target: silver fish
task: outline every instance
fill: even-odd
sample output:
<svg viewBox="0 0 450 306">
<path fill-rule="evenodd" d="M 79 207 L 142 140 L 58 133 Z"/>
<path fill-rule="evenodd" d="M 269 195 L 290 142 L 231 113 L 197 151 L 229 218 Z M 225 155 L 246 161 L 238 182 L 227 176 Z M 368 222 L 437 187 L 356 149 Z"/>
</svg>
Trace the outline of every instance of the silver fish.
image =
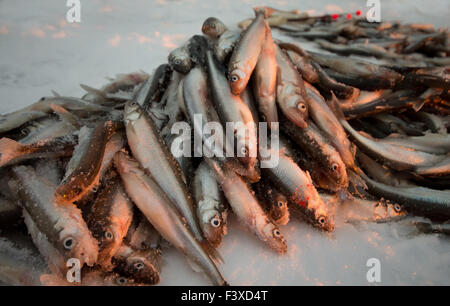
<svg viewBox="0 0 450 306">
<path fill-rule="evenodd" d="M 51 245 L 51 250 L 46 259 L 53 266 L 53 270 L 65 272 L 67 259 L 76 258 L 80 260 L 81 266 L 85 264 L 92 266 L 97 262 L 98 250 L 97 242 L 92 236 L 88 228 L 81 215 L 81 211 L 72 204 L 59 202 L 54 196 L 55 187 L 43 179 L 37 176 L 34 170 L 29 167 L 23 166 L 17 166 L 12 168 L 12 172 L 14 181 L 10 182 L 10 188 L 17 191 L 21 204 L 24 208 L 25 219 L 26 223 L 35 243 L 43 254 L 43 250 L 47 250 Z"/>
<path fill-rule="evenodd" d="M 160 136 L 153 121 L 137 103 L 130 101 L 125 105 L 125 118 L 126 132 L 129 145 L 133 154 L 147 172 L 151 174 L 160 187 L 174 204 L 183 216 L 195 236 L 201 243 L 204 239 L 195 214 L 193 199 L 188 190 L 186 185 L 183 180 L 182 172 L 177 162 Z"/>
<path fill-rule="evenodd" d="M 260 54 L 254 70 L 253 88 L 255 97 L 260 111 L 264 116 L 270 128 L 272 122 L 278 122 L 278 118 L 276 102 L 277 72 L 276 47 L 273 41 L 271 31 L 266 22 L 265 21 L 266 33 L 264 42 L 262 45 Z"/>
<path fill-rule="evenodd" d="M 256 17 L 252 23 L 241 35 L 240 41 L 233 51 L 228 67 L 229 83 L 232 93 L 238 96 L 245 89 L 255 67 L 266 36 L 266 27 L 263 13 L 257 13 Z"/>
<path fill-rule="evenodd" d="M 94 238 L 99 242 L 99 252 L 97 264 L 109 270 L 113 267 L 111 261 L 112 257 L 117 253 L 122 244 L 123 240 L 127 233 L 133 217 L 133 205 L 125 193 L 121 184 L 120 177 L 111 178 L 99 194 L 93 204 L 88 215 L 87 224 L 92 233 Z"/>
<path fill-rule="evenodd" d="M 193 184 L 194 195 L 196 202 L 196 210 L 200 225 L 206 238 L 213 246 L 218 247 L 222 241 L 223 237 L 227 232 L 227 211 L 224 197 L 214 175 L 210 169 L 206 162 L 202 161 L 196 171 Z"/>
<path fill-rule="evenodd" d="M 303 80 L 300 74 L 296 70 L 288 58 L 277 45 L 276 52 L 276 56 L 278 68 L 277 77 L 277 102 L 283 114 L 292 122 L 297 126 L 301 128 L 306 128 L 307 126 L 308 109 L 306 101 L 306 92 Z"/>
<path fill-rule="evenodd" d="M 17 164 L 27 160 L 39 158 L 52 158 L 68 156 L 72 154 L 74 148 L 77 143 L 78 139 L 77 135 L 72 134 L 70 135 L 58 137 L 53 139 L 43 140 L 39 142 L 26 145 L 20 143 L 8 138 L 4 138 L 0 139 L 0 167 Z"/>
<path fill-rule="evenodd" d="M 140 168 L 138 163 L 128 158 L 124 152 L 118 152 L 115 158 L 115 165 L 121 176 L 127 193 L 150 222 L 158 231 L 162 236 L 185 255 L 190 260 L 201 267 L 215 285 L 225 285 L 226 282 L 214 263 L 212 259 L 211 253 L 202 246 L 195 237 L 189 226 L 185 222 L 186 219 L 182 216 L 176 207 L 164 193 L 154 180 L 147 175 Z"/>
<path fill-rule="evenodd" d="M 274 250 L 281 254 L 286 253 L 287 249 L 286 241 L 278 227 L 270 221 L 268 217 L 245 180 L 228 167 L 221 167 L 218 163 L 211 159 L 206 159 L 222 189 L 233 211 L 243 223 L 257 235 L 257 237 Z"/>
</svg>

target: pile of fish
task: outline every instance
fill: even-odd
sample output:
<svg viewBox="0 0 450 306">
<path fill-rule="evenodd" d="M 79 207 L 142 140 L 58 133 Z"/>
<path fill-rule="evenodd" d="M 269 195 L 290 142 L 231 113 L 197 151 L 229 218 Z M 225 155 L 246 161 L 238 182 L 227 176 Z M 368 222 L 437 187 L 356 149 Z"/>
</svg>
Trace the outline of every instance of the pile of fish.
<svg viewBox="0 0 450 306">
<path fill-rule="evenodd" d="M 424 25 L 406 25 L 398 23 L 371 23 L 361 18 L 348 19 L 343 16 L 313 16 L 297 11 L 286 12 L 267 7 L 256 7 L 254 18 L 241 22 L 239 31 L 229 29 L 217 18 L 207 18 L 202 27 L 202 35 L 196 35 L 168 55 L 168 62 L 159 66 L 152 75 L 135 73 L 119 76 L 101 89 L 81 85 L 88 93 L 81 98 L 65 97 L 55 93 L 25 108 L 0 117 L 0 229 L 0 282 L 10 284 L 79 285 L 69 280 L 67 271 L 78 266 L 81 270 L 81 285 L 128 285 L 157 284 L 160 280 L 163 250 L 171 245 L 183 254 L 194 270 L 204 272 L 214 285 L 227 285 L 219 269 L 222 259 L 217 250 L 227 232 L 227 215 L 232 213 L 268 247 L 280 254 L 286 253 L 288 244 L 280 228 L 296 217 L 325 232 L 334 232 L 338 218 L 346 222 L 405 222 L 405 215 L 422 216 L 424 221 L 413 223 L 420 231 L 449 233 L 450 205 L 450 83 L 449 32 Z M 210 122 L 224 127 L 230 122 L 243 124 L 224 136 L 206 128 Z M 180 143 L 179 127 L 189 128 L 193 133 Z M 232 142 L 233 154 L 227 154 L 210 140 L 224 145 Z M 266 146 L 258 123 L 268 123 Z M 186 154 L 172 154 L 182 144 L 189 144 Z M 277 162 L 268 168 L 261 165 L 274 156 Z M 29 234 L 39 253 L 27 240 Z M 30 263 L 24 253 L 35 259 Z"/>
</svg>

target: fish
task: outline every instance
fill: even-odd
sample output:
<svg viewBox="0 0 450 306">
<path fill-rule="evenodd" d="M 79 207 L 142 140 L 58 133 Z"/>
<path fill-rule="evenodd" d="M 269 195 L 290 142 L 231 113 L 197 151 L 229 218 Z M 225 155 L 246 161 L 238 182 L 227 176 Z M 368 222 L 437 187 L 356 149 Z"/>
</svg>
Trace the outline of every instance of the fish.
<svg viewBox="0 0 450 306">
<path fill-rule="evenodd" d="M 92 187 L 98 183 L 99 175 L 105 153 L 106 145 L 112 136 L 123 128 L 123 124 L 120 122 L 108 121 L 101 121 L 93 130 L 86 145 L 86 147 L 79 161 L 69 175 L 66 175 L 62 182 L 59 184 L 55 194 L 64 201 L 74 202 L 82 198 Z"/>
<path fill-rule="evenodd" d="M 417 167 L 426 166 L 431 166 L 443 160 L 445 156 L 432 154 L 388 144 L 389 143 L 378 142 L 376 138 L 371 138 L 367 135 L 364 135 L 358 132 L 344 119 L 340 119 L 341 124 L 352 137 L 361 150 L 368 155 L 381 163 L 399 171 L 408 170 L 412 170 Z"/>
<path fill-rule="evenodd" d="M 437 190 L 419 186 L 392 186 L 377 182 L 371 179 L 363 173 L 361 176 L 365 180 L 370 192 L 371 193 L 377 196 L 392 200 L 404 206 L 409 211 L 415 214 L 425 216 L 437 218 L 448 218 L 450 215 L 450 190 Z"/>
<path fill-rule="evenodd" d="M 440 177 L 441 176 L 450 176 L 450 153 L 446 158 L 432 166 L 418 167 L 414 170 L 414 172 L 422 176 Z"/>
<path fill-rule="evenodd" d="M 425 222 L 423 221 L 415 221 L 411 223 L 421 232 L 426 233 L 439 233 L 443 234 L 448 235 L 450 234 L 450 224 L 444 222 L 444 223 Z"/>
<path fill-rule="evenodd" d="M 196 170 L 193 183 L 193 192 L 196 203 L 196 211 L 198 219 L 204 235 L 209 242 L 216 248 L 219 246 L 227 232 L 227 210 L 226 201 L 222 192 L 213 173 L 206 162 L 202 161 Z"/>
<path fill-rule="evenodd" d="M 333 211 L 323 202 L 314 186 L 309 173 L 305 172 L 289 157 L 282 152 L 271 149 L 266 149 L 260 154 L 263 156 L 269 156 L 272 154 L 279 154 L 279 162 L 275 167 L 262 169 L 262 173 L 276 186 L 280 189 L 287 198 L 293 210 L 300 213 L 304 218 L 314 226 L 320 229 L 331 232 L 334 231 L 334 220 Z"/>
<path fill-rule="evenodd" d="M 429 96 L 424 94 L 417 96 L 415 89 L 405 89 L 403 90 L 399 90 L 392 93 L 388 93 L 380 97 L 373 100 L 367 100 L 356 103 L 343 103 L 342 107 L 345 114 L 346 118 L 358 118 L 381 113 L 385 113 L 394 110 L 399 110 L 407 108 L 411 108 L 418 110 L 429 100 Z"/>
<path fill-rule="evenodd" d="M 226 63 L 229 59 L 232 54 L 235 47 L 238 43 L 240 39 L 240 33 L 232 30 L 228 30 L 222 34 L 213 45 L 214 53 L 216 57 L 220 63 Z"/>
<path fill-rule="evenodd" d="M 161 259 L 161 251 L 157 249 L 137 250 L 123 243 L 118 249 L 114 256 L 113 260 L 115 266 L 114 271 L 120 275 L 133 280 L 134 283 L 154 285 L 160 283 Z"/>
<path fill-rule="evenodd" d="M 432 154 L 401 147 L 380 142 L 376 139 L 358 132 L 350 125 L 344 117 L 342 110 L 339 105 L 335 102 L 332 107 L 339 120 L 344 128 L 351 136 L 357 145 L 364 153 L 385 165 L 399 171 L 408 170 L 412 170 L 417 167 L 426 166 L 431 166 L 443 160 L 445 156 Z"/>
<path fill-rule="evenodd" d="M 223 129 L 220 131 L 210 131 L 214 133 L 208 133 L 205 129 L 205 125 L 208 123 L 216 123 L 220 122 L 219 116 L 214 107 L 208 93 L 207 75 L 200 67 L 196 67 L 190 71 L 183 84 L 183 91 L 184 103 L 188 117 L 197 136 L 202 138 L 202 142 L 206 150 L 204 154 L 210 154 L 223 161 L 226 159 L 226 152 L 227 146 L 230 146 L 225 137 Z M 214 142 L 211 144 L 211 138 L 214 137 Z M 199 150 L 203 153 L 202 146 Z M 196 119 L 200 117 L 200 121 Z"/>
<path fill-rule="evenodd" d="M 327 55 L 314 52 L 309 52 L 311 59 L 321 66 L 331 67 L 333 74 L 327 69 L 328 75 L 345 84 L 368 90 L 377 89 L 384 89 L 391 88 L 403 81 L 404 77 L 399 73 L 391 69 L 362 60 L 358 60 L 345 57 L 340 57 L 333 55 Z M 357 84 L 350 82 L 353 78 Z"/>
<path fill-rule="evenodd" d="M 334 181 L 335 185 L 341 189 L 345 189 L 349 182 L 346 167 L 339 153 L 322 134 L 322 133 L 313 122 L 308 122 L 308 128 L 300 129 L 287 120 L 283 120 L 281 125 L 287 135 L 303 149 L 311 158 L 316 160 L 321 166 L 321 170 Z"/>
<path fill-rule="evenodd" d="M 158 185 L 155 181 L 153 177 L 149 177 L 140 167 L 139 163 L 131 159 L 124 152 L 118 152 L 114 159 L 116 168 L 121 176 L 125 189 L 130 197 L 152 225 L 156 228 L 163 238 L 167 240 L 192 262 L 201 267 L 214 285 L 226 285 L 227 283 L 218 269 L 213 260 L 209 249 L 205 249 L 203 245 L 199 242 L 189 226 L 186 225 L 186 220 L 174 204 Z"/>
<path fill-rule="evenodd" d="M 191 42 L 192 37 L 190 40 L 189 40 L 183 45 L 175 49 L 169 54 L 168 59 L 169 64 L 174 70 L 184 74 L 188 73 L 193 66 L 194 66 L 194 62 L 192 60 L 191 55 L 189 51 L 189 45 Z"/>
<path fill-rule="evenodd" d="M 8 138 L 4 138 L 0 139 L 0 168 L 21 163 L 28 160 L 40 158 L 51 158 L 62 157 L 71 155 L 77 143 L 78 139 L 77 135 L 72 134 L 70 135 L 62 136 L 51 139 L 43 140 L 36 143 L 25 145 Z"/>
<path fill-rule="evenodd" d="M 21 234 L 8 234 L 2 233 L 2 237 L 0 237 L 0 284 L 12 286 L 37 286 L 41 285 L 40 279 L 40 275 L 48 272 L 45 261 L 30 241 L 28 237 L 26 237 Z"/>
<path fill-rule="evenodd" d="M 207 35 L 211 38 L 215 39 L 219 38 L 222 34 L 226 32 L 228 29 L 224 23 L 222 21 L 215 17 L 208 17 L 204 22 L 201 29 L 203 34 Z"/>
<path fill-rule="evenodd" d="M 98 257 L 98 247 L 97 242 L 92 236 L 87 226 L 82 217 L 81 212 L 77 207 L 70 203 L 61 202 L 54 196 L 56 187 L 49 182 L 42 178 L 38 177 L 32 168 L 25 166 L 14 166 L 12 170 L 13 181 L 10 181 L 9 185 L 11 189 L 17 192 L 21 205 L 24 209 L 25 222 L 32 237 L 35 243 L 48 262 L 52 271 L 65 273 L 66 269 L 66 261 L 71 258 L 77 258 L 80 262 L 81 267 L 85 264 L 92 267 L 96 262 Z"/>
<path fill-rule="evenodd" d="M 297 126 L 301 128 L 307 128 L 308 109 L 306 99 L 306 91 L 303 80 L 302 78 L 288 58 L 278 46 L 276 49 L 276 58 L 278 67 L 277 70 L 277 92 L 276 101 L 283 114 L 287 118 Z"/>
<path fill-rule="evenodd" d="M 150 223 L 145 217 L 142 217 L 139 223 L 133 231 L 130 226 L 130 228 L 126 238 L 129 245 L 134 249 L 141 250 L 161 248 L 163 238 L 161 236 L 158 232 Z"/>
<path fill-rule="evenodd" d="M 231 207 L 234 214 L 236 214 L 240 221 L 246 225 L 255 235 L 272 249 L 280 254 L 287 253 L 287 243 L 280 230 L 269 218 L 261 206 L 247 182 L 230 167 L 224 167 L 212 159 L 204 158 L 213 172 L 221 188 Z"/>
<path fill-rule="evenodd" d="M 395 222 L 403 219 L 408 215 L 405 209 L 400 204 L 382 199 L 377 200 L 354 197 L 352 198 L 348 198 L 340 202 L 337 210 L 336 217 L 337 220 L 341 220 L 346 223 L 371 222 L 378 223 Z M 333 196 L 326 194 L 320 193 L 321 197 L 326 201 L 329 201 Z M 333 200 L 337 202 L 337 199 Z"/>
<path fill-rule="evenodd" d="M 138 160 L 142 167 L 147 173 L 152 175 L 153 178 L 162 190 L 166 193 L 168 197 L 176 206 L 180 213 L 186 220 L 189 227 L 194 234 L 197 240 L 201 242 L 205 241 L 202 232 L 195 214 L 193 198 L 183 180 L 183 175 L 179 165 L 171 153 L 164 141 L 160 136 L 153 121 L 137 103 L 130 101 L 125 105 L 125 123 L 128 142 L 134 157 Z"/>
<path fill-rule="evenodd" d="M 263 13 L 256 13 L 256 17 L 252 23 L 241 35 L 239 42 L 233 51 L 228 66 L 229 85 L 233 94 L 238 95 L 245 89 L 256 65 L 266 36 L 266 27 Z"/>
<path fill-rule="evenodd" d="M 331 91 L 338 97 L 342 99 L 351 99 L 359 95 L 359 89 L 339 82 L 329 76 L 318 64 L 311 60 L 308 53 L 299 46 L 299 44 L 294 42 L 290 43 L 280 42 L 279 44 L 280 48 L 287 51 L 287 54 L 298 71 L 306 82 L 316 85 L 326 91 Z"/>
<path fill-rule="evenodd" d="M 247 169 L 245 176 L 253 182 L 258 181 L 260 176 L 257 168 L 258 164 L 257 153 L 257 138 L 256 125 L 251 111 L 248 106 L 244 103 L 241 97 L 233 94 L 228 86 L 226 86 L 226 78 L 222 67 L 214 57 L 211 51 L 206 51 L 209 82 L 211 93 L 212 102 L 215 107 L 223 126 L 227 130 L 227 125 L 232 128 L 233 133 L 227 132 L 226 137 L 231 144 L 236 144 L 234 148 L 237 158 Z M 227 149 L 227 156 L 230 155 Z"/>
<path fill-rule="evenodd" d="M 412 136 L 390 135 L 385 138 L 377 140 L 379 141 L 388 144 L 394 145 L 428 153 L 439 155 L 445 154 L 450 151 L 450 135 L 435 134 L 428 133 L 423 136 Z"/>
<path fill-rule="evenodd" d="M 87 116 L 95 112 L 106 112 L 110 111 L 110 108 L 90 103 L 81 99 L 69 97 L 45 97 L 31 105 L 19 110 L 0 116 L 0 133 L 6 132 L 18 127 L 29 121 L 41 118 L 45 116 L 53 111 L 51 105 L 56 105 L 64 107 L 67 110 L 81 116 Z"/>
<path fill-rule="evenodd" d="M 254 185 L 258 200 L 264 205 L 268 215 L 274 224 L 278 226 L 282 225 L 286 225 L 289 221 L 290 217 L 288 206 L 288 200 L 286 196 L 280 191 L 269 183 L 267 179 L 263 181 L 260 181 Z"/>
<path fill-rule="evenodd" d="M 93 236 L 99 242 L 99 252 L 97 264 L 110 271 L 113 267 L 111 260 L 116 254 L 121 246 L 130 226 L 133 216 L 133 205 L 126 194 L 121 183 L 120 177 L 116 174 L 108 182 L 102 189 L 93 203 L 90 209 L 87 220 L 87 225 Z"/>
<path fill-rule="evenodd" d="M 137 93 L 133 98 L 139 104 L 148 111 L 154 104 L 158 104 L 165 92 L 171 78 L 172 73 L 172 69 L 169 64 L 162 64 L 156 68 L 153 74 L 151 79 L 149 78 L 142 86 Z"/>
<path fill-rule="evenodd" d="M 272 34 L 267 22 L 265 22 L 266 32 L 264 43 L 262 45 L 259 57 L 254 70 L 253 84 L 254 94 L 260 111 L 264 116 L 270 128 L 272 122 L 278 122 L 278 116 L 276 102 L 277 71 L 276 48 L 272 38 Z"/>
<path fill-rule="evenodd" d="M 354 158 L 354 154 L 351 143 L 348 138 L 344 129 L 335 115 L 319 92 L 311 85 L 305 81 L 305 86 L 308 98 L 307 101 L 310 116 L 336 149 L 339 153 L 345 165 L 351 169 L 356 169 Z M 334 95 L 333 98 L 337 99 Z"/>
<path fill-rule="evenodd" d="M 410 175 L 403 173 L 397 173 L 385 166 L 381 165 L 365 154 L 361 151 L 357 151 L 358 160 L 361 165 L 361 167 L 365 170 L 368 175 L 377 181 L 383 183 L 387 185 L 398 186 L 409 186 L 413 184 L 409 180 Z"/>
</svg>

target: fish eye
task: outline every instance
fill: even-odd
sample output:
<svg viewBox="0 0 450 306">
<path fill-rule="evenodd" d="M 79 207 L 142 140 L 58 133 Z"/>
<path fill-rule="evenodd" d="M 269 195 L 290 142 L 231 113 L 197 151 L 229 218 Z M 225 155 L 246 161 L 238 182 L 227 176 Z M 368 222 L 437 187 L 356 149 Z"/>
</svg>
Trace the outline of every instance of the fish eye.
<svg viewBox="0 0 450 306">
<path fill-rule="evenodd" d="M 325 225 L 326 221 L 326 220 L 325 216 L 321 216 L 318 218 L 318 222 L 321 226 Z"/>
<path fill-rule="evenodd" d="M 246 147 L 242 147 L 241 150 L 241 154 L 246 155 L 247 155 L 248 151 Z"/>
<path fill-rule="evenodd" d="M 214 23 L 210 24 L 210 27 L 214 29 L 216 28 L 214 27 L 216 27 Z"/>
<path fill-rule="evenodd" d="M 98 189 L 98 187 L 96 186 L 92 188 L 92 192 L 97 193 Z"/>
<path fill-rule="evenodd" d="M 235 75 L 232 75 L 231 78 L 232 83 L 233 82 L 237 82 L 239 80 L 239 76 Z"/>
<path fill-rule="evenodd" d="M 337 171 L 338 167 L 339 166 L 335 163 L 333 164 L 332 165 L 332 169 L 333 171 Z"/>
<path fill-rule="evenodd" d="M 281 236 L 281 233 L 279 229 L 275 228 L 273 231 L 273 236 L 277 238 Z"/>
<path fill-rule="evenodd" d="M 24 128 L 20 131 L 22 135 L 26 135 L 31 131 L 27 128 Z"/>
<path fill-rule="evenodd" d="M 145 266 L 143 262 L 139 261 L 139 262 L 134 263 L 134 268 L 138 270 L 142 270 L 144 267 Z"/>
<path fill-rule="evenodd" d="M 397 202 L 395 205 L 394 203 L 394 207 L 393 205 L 395 211 L 397 212 L 401 212 L 402 210 L 401 204 L 400 206 Z"/>
<path fill-rule="evenodd" d="M 65 239 L 64 238 L 63 245 L 66 250 L 68 250 L 72 249 L 73 245 L 74 245 L 74 241 L 72 237 L 69 237 Z"/>
<path fill-rule="evenodd" d="M 300 111 L 305 111 L 306 109 L 306 105 L 303 103 L 299 103 L 298 106 L 297 106 Z"/>
<path fill-rule="evenodd" d="M 280 201 L 277 202 L 277 206 L 280 208 L 282 208 L 284 206 L 284 202 L 280 200 Z"/>
<path fill-rule="evenodd" d="M 104 236 L 107 240 L 112 240 L 114 237 L 113 233 L 109 231 L 105 231 Z"/>
<path fill-rule="evenodd" d="M 127 283 L 127 279 L 124 277 L 120 277 L 117 279 L 117 283 L 120 285 L 123 285 Z"/>
<path fill-rule="evenodd" d="M 174 61 L 175 66 L 176 65 L 180 65 L 181 64 L 181 60 L 178 59 Z"/>
<path fill-rule="evenodd" d="M 220 218 L 216 217 L 214 217 L 210 222 L 212 226 L 216 228 L 220 226 L 221 222 Z"/>
</svg>

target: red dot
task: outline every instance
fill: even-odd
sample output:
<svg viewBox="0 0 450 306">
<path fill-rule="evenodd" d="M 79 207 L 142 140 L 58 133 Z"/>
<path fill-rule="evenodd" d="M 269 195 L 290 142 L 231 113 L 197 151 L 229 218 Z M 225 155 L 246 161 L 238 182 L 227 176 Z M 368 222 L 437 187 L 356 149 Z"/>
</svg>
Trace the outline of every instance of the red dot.
<svg viewBox="0 0 450 306">
<path fill-rule="evenodd" d="M 356 13 L 357 16 L 360 16 L 361 14 L 361 10 L 357 10 Z"/>
<path fill-rule="evenodd" d="M 350 13 L 346 15 L 347 20 L 348 19 L 351 19 L 352 17 L 352 13 L 351 15 Z"/>
<path fill-rule="evenodd" d="M 338 20 L 339 15 L 337 14 L 333 14 L 332 17 L 332 19 L 336 20 L 337 18 Z"/>
</svg>

